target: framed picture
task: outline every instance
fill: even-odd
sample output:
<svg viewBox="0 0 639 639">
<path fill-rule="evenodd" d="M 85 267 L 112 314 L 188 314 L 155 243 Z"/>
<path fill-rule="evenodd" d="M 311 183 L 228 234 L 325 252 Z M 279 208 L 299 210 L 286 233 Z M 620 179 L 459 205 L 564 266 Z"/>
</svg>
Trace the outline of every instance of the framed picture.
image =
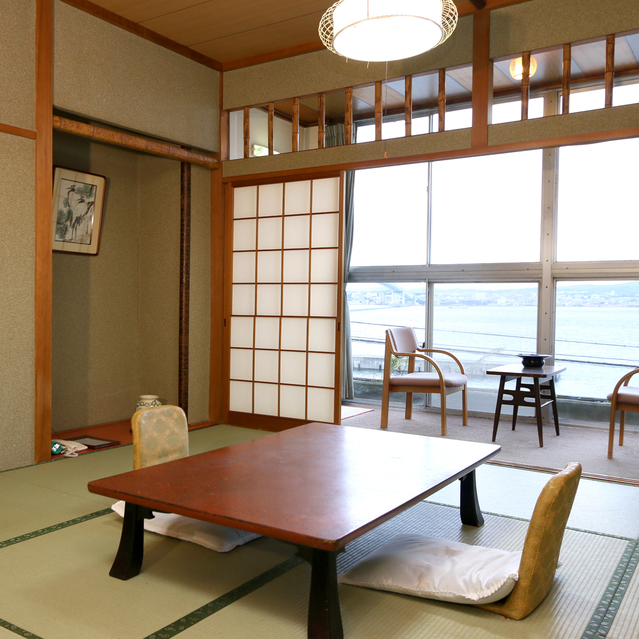
<svg viewBox="0 0 639 639">
<path fill-rule="evenodd" d="M 106 182 L 106 177 L 75 171 L 60 167 L 55 167 L 53 189 L 53 250 L 94 255 L 98 253 Z"/>
</svg>

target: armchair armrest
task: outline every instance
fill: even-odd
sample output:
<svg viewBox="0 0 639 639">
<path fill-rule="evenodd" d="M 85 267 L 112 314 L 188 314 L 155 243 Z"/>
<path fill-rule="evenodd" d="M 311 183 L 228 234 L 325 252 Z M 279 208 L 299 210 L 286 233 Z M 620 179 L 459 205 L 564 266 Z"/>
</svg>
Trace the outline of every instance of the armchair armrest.
<svg viewBox="0 0 639 639">
<path fill-rule="evenodd" d="M 446 355 L 452 358 L 456 362 L 459 367 L 461 374 L 465 374 L 463 366 L 460 360 L 456 356 L 449 352 L 444 350 L 438 349 L 434 349 L 418 348 L 417 350 L 420 352 L 438 353 Z"/>
<path fill-rule="evenodd" d="M 639 372 L 639 368 L 637 368 L 625 375 L 618 381 L 613 392 L 613 395 L 615 398 L 618 393 L 621 386 L 628 386 L 630 379 Z"/>
</svg>

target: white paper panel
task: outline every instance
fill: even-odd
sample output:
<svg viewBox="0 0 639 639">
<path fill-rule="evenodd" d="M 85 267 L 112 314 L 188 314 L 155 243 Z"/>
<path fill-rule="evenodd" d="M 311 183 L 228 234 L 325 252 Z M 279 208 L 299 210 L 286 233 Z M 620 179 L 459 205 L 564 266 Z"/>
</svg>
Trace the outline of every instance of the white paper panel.
<svg viewBox="0 0 639 639">
<path fill-rule="evenodd" d="M 335 352 L 335 340 L 336 320 L 332 319 L 319 319 L 313 318 L 309 320 L 309 351 L 316 351 Z"/>
<path fill-rule="evenodd" d="M 257 281 L 260 283 L 269 283 L 267 282 L 277 283 L 281 282 L 282 274 L 281 251 L 260 251 L 258 254 L 258 262 Z"/>
<path fill-rule="evenodd" d="M 319 249 L 311 251 L 311 282 L 338 282 L 338 249 Z"/>
<path fill-rule="evenodd" d="M 339 211 L 339 177 L 316 180 L 313 181 L 312 210 L 314 213 L 332 211 Z"/>
<path fill-rule="evenodd" d="M 306 395 L 306 389 L 303 387 L 287 386 L 280 386 L 280 415 L 284 417 L 300 419 L 305 419 Z"/>
<path fill-rule="evenodd" d="M 335 356 L 331 354 L 315 353 L 309 353 L 308 380 L 308 384 L 312 386 L 321 386 L 330 388 L 334 388 L 335 374 L 334 368 L 335 364 Z"/>
<path fill-rule="evenodd" d="M 233 381 L 230 382 L 230 410 L 240 412 L 251 413 L 253 412 L 252 399 L 252 383 Z"/>
<path fill-rule="evenodd" d="M 234 218 L 237 219 L 239 218 L 256 217 L 257 192 L 257 186 L 250 186 L 248 187 L 235 188 L 233 192 L 234 204 Z"/>
<path fill-rule="evenodd" d="M 235 315 L 255 315 L 255 285 L 248 285 L 240 284 L 232 286 L 232 313 Z"/>
<path fill-rule="evenodd" d="M 287 316 L 308 316 L 308 286 L 296 284 L 285 284 L 283 288 L 283 294 L 282 315 Z"/>
<path fill-rule="evenodd" d="M 311 287 L 311 294 L 310 315 L 315 317 L 320 316 L 336 316 L 337 312 L 337 286 L 330 284 L 313 284 Z"/>
<path fill-rule="evenodd" d="M 231 379 L 245 380 L 249 381 L 253 379 L 253 349 L 231 349 L 230 375 Z"/>
<path fill-rule="evenodd" d="M 258 237 L 258 249 L 262 250 L 267 249 L 279 249 L 282 245 L 282 218 L 268 218 L 259 220 Z"/>
<path fill-rule="evenodd" d="M 249 252 L 233 253 L 233 283 L 255 283 L 255 252 Z"/>
<path fill-rule="evenodd" d="M 271 317 L 257 317 L 255 320 L 255 348 L 275 349 L 279 349 L 279 335 L 280 319 Z"/>
<path fill-rule="evenodd" d="M 286 183 L 285 190 L 285 215 L 298 214 L 305 214 L 310 213 L 310 181 L 302 181 L 298 182 L 292 182 Z"/>
<path fill-rule="evenodd" d="M 308 250 L 294 250 L 292 251 L 284 251 L 284 282 L 309 282 L 309 254 Z"/>
<path fill-rule="evenodd" d="M 280 381 L 284 384 L 298 384 L 302 385 L 306 384 L 306 352 L 288 352 L 286 351 L 281 353 L 280 374 Z"/>
<path fill-rule="evenodd" d="M 309 237 L 310 227 L 310 216 L 297 216 L 284 218 L 284 248 L 308 248 L 310 239 Z"/>
<path fill-rule="evenodd" d="M 281 349 L 292 350 L 306 350 L 307 340 L 307 320 L 303 318 L 285 318 L 282 318 Z"/>
<path fill-rule="evenodd" d="M 231 347 L 253 348 L 254 317 L 232 317 L 231 322 Z"/>
<path fill-rule="evenodd" d="M 283 212 L 283 183 L 278 184 L 262 185 L 259 188 L 259 216 L 281 216 Z"/>
<path fill-rule="evenodd" d="M 313 421 L 317 421 L 330 423 L 334 422 L 334 390 L 315 388 L 308 388 L 308 394 L 307 419 Z"/>
<path fill-rule="evenodd" d="M 233 249 L 237 251 L 240 250 L 255 250 L 256 234 L 256 220 L 236 220 L 234 224 Z"/>
<path fill-rule="evenodd" d="M 275 315 L 279 316 L 281 313 L 281 285 L 261 284 L 257 288 L 257 315 Z"/>
<path fill-rule="evenodd" d="M 337 247 L 339 236 L 339 214 L 323 214 L 314 216 L 313 215 L 312 238 L 312 242 L 311 246 L 314 248 L 327 247 Z"/>
<path fill-rule="evenodd" d="M 274 384 L 260 384 L 256 383 L 254 391 L 254 412 L 257 414 L 278 416 L 278 386 Z"/>
<path fill-rule="evenodd" d="M 278 383 L 279 353 L 278 351 L 255 350 L 255 362 L 254 379 L 257 381 Z"/>
</svg>

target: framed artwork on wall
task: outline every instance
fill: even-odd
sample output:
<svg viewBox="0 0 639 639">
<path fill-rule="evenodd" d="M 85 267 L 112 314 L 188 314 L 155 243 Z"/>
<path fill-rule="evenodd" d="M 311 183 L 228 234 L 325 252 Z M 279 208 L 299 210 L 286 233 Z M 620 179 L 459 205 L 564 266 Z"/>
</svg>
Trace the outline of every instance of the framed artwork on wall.
<svg viewBox="0 0 639 639">
<path fill-rule="evenodd" d="M 106 181 L 106 177 L 55 166 L 54 174 L 52 215 L 53 231 L 53 250 L 93 255 L 98 254 Z"/>
</svg>

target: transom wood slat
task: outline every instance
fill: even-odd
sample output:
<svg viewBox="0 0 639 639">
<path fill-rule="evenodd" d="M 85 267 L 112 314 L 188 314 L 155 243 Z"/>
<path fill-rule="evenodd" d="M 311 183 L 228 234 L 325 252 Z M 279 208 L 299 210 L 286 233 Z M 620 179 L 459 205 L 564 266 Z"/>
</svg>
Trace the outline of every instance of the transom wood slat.
<svg viewBox="0 0 639 639">
<path fill-rule="evenodd" d="M 571 49 L 571 44 L 564 44 L 563 51 L 563 64 L 562 87 L 562 114 L 569 114 L 571 79 L 571 66 L 572 62 Z"/>
<path fill-rule="evenodd" d="M 409 75 L 405 77 L 405 136 L 410 137 L 412 133 L 412 76 Z"/>
<path fill-rule="evenodd" d="M 319 93 L 318 96 L 318 148 L 323 149 L 325 146 L 325 126 L 326 118 L 325 93 Z"/>
<path fill-rule="evenodd" d="M 614 67 L 615 55 L 615 35 L 608 35 L 606 41 L 606 57 L 605 80 L 604 84 L 605 88 L 605 108 L 610 108 L 613 104 Z"/>
</svg>

